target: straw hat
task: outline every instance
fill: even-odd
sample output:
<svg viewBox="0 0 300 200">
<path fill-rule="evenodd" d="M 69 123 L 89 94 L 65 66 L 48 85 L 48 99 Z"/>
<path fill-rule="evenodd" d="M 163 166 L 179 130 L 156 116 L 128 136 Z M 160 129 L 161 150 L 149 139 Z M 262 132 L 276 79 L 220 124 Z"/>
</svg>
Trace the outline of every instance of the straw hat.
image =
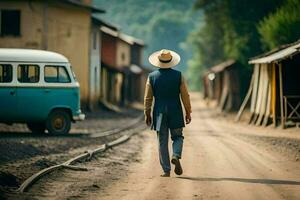
<svg viewBox="0 0 300 200">
<path fill-rule="evenodd" d="M 161 49 L 163 50 L 157 51 L 153 53 L 149 56 L 149 62 L 153 65 L 160 68 L 164 68 L 164 69 L 173 67 L 177 65 L 180 61 L 180 57 L 176 52 L 169 50 L 165 49 Z"/>
</svg>

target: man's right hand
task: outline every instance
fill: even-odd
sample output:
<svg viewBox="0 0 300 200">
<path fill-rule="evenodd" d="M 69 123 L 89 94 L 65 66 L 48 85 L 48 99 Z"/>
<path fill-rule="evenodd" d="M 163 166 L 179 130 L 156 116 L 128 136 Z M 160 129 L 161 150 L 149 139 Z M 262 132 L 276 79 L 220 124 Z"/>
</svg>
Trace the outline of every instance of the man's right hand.
<svg viewBox="0 0 300 200">
<path fill-rule="evenodd" d="M 191 114 L 186 114 L 185 120 L 186 118 L 186 124 L 189 124 L 191 122 L 192 118 L 191 119 Z"/>
<path fill-rule="evenodd" d="M 151 115 L 146 115 L 146 122 L 147 126 L 150 126 L 152 124 L 152 120 Z"/>
</svg>

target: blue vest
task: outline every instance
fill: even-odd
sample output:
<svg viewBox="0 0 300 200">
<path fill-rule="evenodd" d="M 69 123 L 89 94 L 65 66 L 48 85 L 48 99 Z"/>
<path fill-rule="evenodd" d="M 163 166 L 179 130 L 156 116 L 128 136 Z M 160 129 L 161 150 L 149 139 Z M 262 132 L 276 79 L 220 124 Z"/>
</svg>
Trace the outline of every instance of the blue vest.
<svg viewBox="0 0 300 200">
<path fill-rule="evenodd" d="M 166 118 L 168 128 L 172 129 L 181 128 L 185 126 L 184 124 L 183 113 L 180 98 L 181 73 L 181 72 L 171 69 L 159 69 L 149 74 L 149 78 L 152 89 L 155 102 L 154 103 L 153 116 L 153 120 L 152 129 L 159 131 L 161 126 L 162 120 L 164 118 Z"/>
</svg>

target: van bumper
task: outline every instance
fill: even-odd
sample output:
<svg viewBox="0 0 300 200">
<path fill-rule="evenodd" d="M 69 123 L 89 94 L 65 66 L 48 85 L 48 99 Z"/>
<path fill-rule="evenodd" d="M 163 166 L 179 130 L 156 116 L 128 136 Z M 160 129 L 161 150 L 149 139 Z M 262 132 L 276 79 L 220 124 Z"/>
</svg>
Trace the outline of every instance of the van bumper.
<svg viewBox="0 0 300 200">
<path fill-rule="evenodd" d="M 83 121 L 85 118 L 85 114 L 82 114 L 81 112 L 81 114 L 73 116 L 73 120 L 76 121 Z"/>
</svg>

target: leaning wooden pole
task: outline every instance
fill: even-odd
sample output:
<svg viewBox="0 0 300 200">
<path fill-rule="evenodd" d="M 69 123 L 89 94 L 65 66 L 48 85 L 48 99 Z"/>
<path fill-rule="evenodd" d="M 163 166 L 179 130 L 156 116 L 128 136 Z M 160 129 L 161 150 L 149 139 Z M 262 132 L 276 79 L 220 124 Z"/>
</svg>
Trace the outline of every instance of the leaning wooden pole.
<svg viewBox="0 0 300 200">
<path fill-rule="evenodd" d="M 253 89 L 254 75 L 255 74 L 252 74 L 251 81 L 246 95 L 237 114 L 235 120 L 235 122 L 238 122 L 240 119 L 242 115 L 249 100 Z"/>
</svg>

